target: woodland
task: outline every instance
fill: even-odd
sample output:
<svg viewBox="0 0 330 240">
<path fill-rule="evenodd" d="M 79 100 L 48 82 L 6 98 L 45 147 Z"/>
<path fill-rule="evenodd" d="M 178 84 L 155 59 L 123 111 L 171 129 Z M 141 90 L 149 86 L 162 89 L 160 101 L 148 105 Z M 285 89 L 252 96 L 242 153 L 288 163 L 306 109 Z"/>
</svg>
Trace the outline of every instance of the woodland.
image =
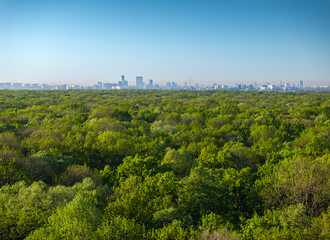
<svg viewBox="0 0 330 240">
<path fill-rule="evenodd" d="M 161 240 L 202 239 L 246 240 L 261 239 L 330 239 L 330 136 L 330 92 L 290 92 L 224 91 L 98 90 L 37 91 L 21 90 L 0 90 L 0 239 L 157 239 Z"/>
</svg>

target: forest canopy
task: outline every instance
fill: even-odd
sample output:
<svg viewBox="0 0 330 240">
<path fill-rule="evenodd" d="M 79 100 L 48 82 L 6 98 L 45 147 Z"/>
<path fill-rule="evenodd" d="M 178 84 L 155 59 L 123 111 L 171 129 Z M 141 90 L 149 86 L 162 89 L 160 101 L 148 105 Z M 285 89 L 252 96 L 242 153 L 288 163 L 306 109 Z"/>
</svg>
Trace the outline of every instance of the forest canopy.
<svg viewBox="0 0 330 240">
<path fill-rule="evenodd" d="M 196 91 L 80 90 L 56 91 L 0 90 L 0 239 L 223 239 L 330 239 L 330 213 L 329 209 L 330 191 L 330 109 L 329 92 L 290 92 Z"/>
</svg>

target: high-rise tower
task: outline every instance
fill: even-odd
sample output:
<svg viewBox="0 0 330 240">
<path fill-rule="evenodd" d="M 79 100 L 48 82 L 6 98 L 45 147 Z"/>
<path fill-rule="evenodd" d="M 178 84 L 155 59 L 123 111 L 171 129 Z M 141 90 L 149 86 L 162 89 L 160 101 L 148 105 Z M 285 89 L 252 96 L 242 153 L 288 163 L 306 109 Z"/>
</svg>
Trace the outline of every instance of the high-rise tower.
<svg viewBox="0 0 330 240">
<path fill-rule="evenodd" d="M 136 79 L 136 88 L 139 89 L 143 89 L 144 88 L 143 77 L 141 76 L 137 76 Z"/>
<path fill-rule="evenodd" d="M 121 77 L 121 81 L 119 81 L 119 85 L 120 89 L 127 89 L 128 87 L 128 83 L 125 79 L 125 77 L 123 74 Z"/>
</svg>

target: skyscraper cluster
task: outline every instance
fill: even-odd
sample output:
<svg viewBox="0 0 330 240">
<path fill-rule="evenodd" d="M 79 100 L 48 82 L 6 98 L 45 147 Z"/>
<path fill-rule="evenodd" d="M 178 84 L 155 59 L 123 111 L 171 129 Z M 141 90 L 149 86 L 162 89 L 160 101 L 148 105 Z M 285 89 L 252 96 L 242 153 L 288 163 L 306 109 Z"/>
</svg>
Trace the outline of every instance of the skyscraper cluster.
<svg viewBox="0 0 330 240">
<path fill-rule="evenodd" d="M 102 82 L 98 82 L 92 85 L 52 84 L 22 83 L 15 83 L 8 82 L 0 83 L 0 89 L 11 89 L 18 90 L 22 89 L 37 90 L 60 90 L 83 89 L 102 89 L 106 90 L 131 89 L 145 89 L 150 90 L 154 89 L 165 90 L 211 90 L 220 89 L 229 90 L 252 91 L 250 90 L 259 91 L 330 91 L 330 85 L 305 86 L 301 79 L 298 84 L 294 84 L 278 82 L 280 83 L 278 84 L 267 83 L 261 84 L 256 83 L 252 84 L 236 84 L 232 86 L 214 83 L 213 85 L 201 85 L 197 83 L 193 85 L 187 83 L 186 81 L 184 85 L 179 85 L 174 82 L 168 82 L 162 86 L 155 84 L 151 78 L 148 82 L 143 82 L 143 76 L 136 76 L 136 84 L 129 86 L 128 82 L 123 74 L 118 82 L 119 83 Z"/>
</svg>

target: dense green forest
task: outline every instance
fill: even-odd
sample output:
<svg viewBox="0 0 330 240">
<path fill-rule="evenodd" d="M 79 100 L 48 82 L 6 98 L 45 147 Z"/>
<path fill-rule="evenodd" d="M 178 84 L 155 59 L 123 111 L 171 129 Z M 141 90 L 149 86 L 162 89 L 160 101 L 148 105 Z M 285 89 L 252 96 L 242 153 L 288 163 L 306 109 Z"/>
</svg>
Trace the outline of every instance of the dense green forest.
<svg viewBox="0 0 330 240">
<path fill-rule="evenodd" d="M 1 90 L 0 98 L 0 239 L 216 239 L 330 239 L 330 215 L 329 211 L 330 187 L 329 175 L 330 150 L 330 93 L 297 92 L 293 93 L 224 91 L 140 91 L 136 90 L 104 91 L 99 90 L 41 91 L 17 91 Z"/>
</svg>

